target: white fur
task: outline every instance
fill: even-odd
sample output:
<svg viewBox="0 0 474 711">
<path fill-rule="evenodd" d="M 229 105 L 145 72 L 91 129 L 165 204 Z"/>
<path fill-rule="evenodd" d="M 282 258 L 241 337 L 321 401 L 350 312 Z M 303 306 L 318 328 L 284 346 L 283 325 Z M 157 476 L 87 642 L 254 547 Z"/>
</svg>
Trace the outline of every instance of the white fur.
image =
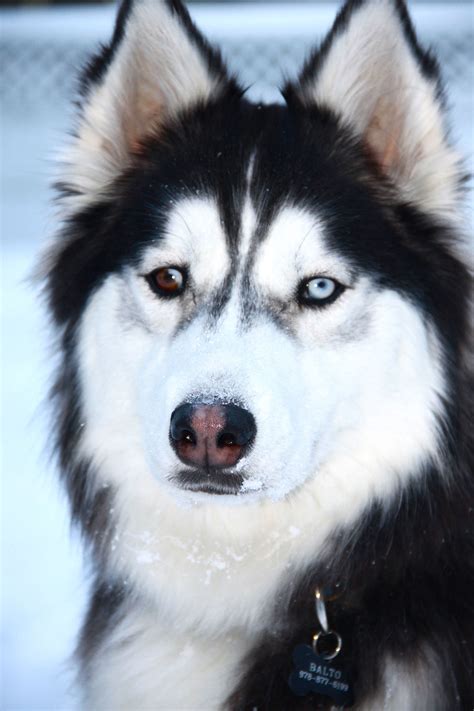
<svg viewBox="0 0 474 711">
<path fill-rule="evenodd" d="M 161 302 L 143 282 L 143 268 L 109 278 L 90 301 L 80 328 L 79 355 L 85 425 L 80 454 L 92 458 L 97 470 L 96 486 L 113 486 L 118 490 L 112 514 L 117 526 L 108 561 L 113 573 L 132 582 L 148 597 L 158 619 L 167 620 L 166 649 L 157 643 L 156 658 L 168 655 L 169 634 L 219 637 L 234 633 L 247 642 L 268 622 L 273 596 L 280 585 L 324 549 L 325 542 L 338 525 L 350 526 L 372 500 L 389 501 L 428 458 L 438 456 L 435 418 L 443 391 L 439 354 L 435 338 L 412 305 L 391 290 L 377 290 L 325 246 L 323 220 L 314 222 L 306 213 L 287 208 L 276 219 L 255 260 L 251 278 L 261 294 L 286 296 L 307 268 L 310 276 L 321 272 L 351 281 L 350 288 L 331 308 L 293 314 L 295 339 L 265 319 L 257 319 L 247 331 L 239 324 L 236 294 L 212 330 L 201 317 L 174 337 L 180 301 Z M 215 396 L 242 399 L 256 417 L 258 433 L 254 448 L 240 467 L 248 473 L 247 492 L 234 498 L 184 493 L 167 480 L 179 464 L 168 440 L 169 417 L 176 406 L 197 390 Z M 148 270 L 192 247 L 200 300 L 221 283 L 226 267 L 215 210 L 207 200 L 177 205 L 171 213 L 172 234 L 143 257 Z M 212 228 L 218 266 L 205 270 L 207 242 L 199 236 Z M 147 661 L 134 688 L 131 678 L 125 686 L 140 708 Z M 118 668 L 127 667 L 125 652 L 112 653 Z M 154 647 L 156 639 L 150 629 L 146 644 Z M 180 210 L 193 217 L 190 223 L 180 218 Z M 209 678 L 216 672 L 210 663 Z M 271 274 L 265 265 L 274 264 Z"/>
<path fill-rule="evenodd" d="M 396 183 L 406 199 L 428 210 L 452 217 L 457 211 L 459 199 L 460 156 L 449 146 L 435 83 L 424 78 L 405 37 L 392 0 L 369 0 L 354 12 L 346 27 L 334 41 L 315 81 L 308 81 L 300 88 L 307 102 L 316 102 L 330 107 L 339 114 L 348 125 L 366 140 L 385 170 Z"/>
<path fill-rule="evenodd" d="M 171 13 L 163 0 L 136 0 L 126 24 L 125 34 L 105 75 L 98 85 L 93 87 L 84 104 L 77 131 L 77 137 L 62 157 L 61 179 L 79 193 L 62 201 L 65 212 L 80 209 L 106 194 L 111 182 L 129 165 L 131 151 L 150 134 L 157 131 L 164 121 L 192 105 L 206 100 L 219 91 L 220 79 L 212 75 L 201 53 L 191 40 L 177 17 Z"/>
<path fill-rule="evenodd" d="M 230 261 L 225 238 L 216 204 L 209 199 L 194 197 L 180 201 L 177 209 L 171 209 L 165 230 L 159 242 L 145 250 L 138 270 L 140 274 L 146 274 L 161 266 L 185 266 L 191 262 L 190 286 L 197 294 L 204 295 L 212 289 L 221 286 L 230 268 Z M 182 316 L 181 300 L 163 301 L 150 297 L 150 288 L 144 279 L 136 279 L 136 274 L 132 272 L 126 288 L 121 291 L 124 308 L 129 311 L 130 319 L 138 318 L 148 329 L 157 331 L 163 336 L 172 336 Z"/>
<path fill-rule="evenodd" d="M 82 704 L 87 711 L 187 711 L 218 711 L 236 680 L 238 663 L 248 647 L 248 641 L 237 633 L 228 633 L 214 639 L 200 637 L 191 630 L 184 633 L 178 633 L 151 610 L 132 609 L 107 638 L 104 645 L 95 659 L 93 672 Z"/>
</svg>

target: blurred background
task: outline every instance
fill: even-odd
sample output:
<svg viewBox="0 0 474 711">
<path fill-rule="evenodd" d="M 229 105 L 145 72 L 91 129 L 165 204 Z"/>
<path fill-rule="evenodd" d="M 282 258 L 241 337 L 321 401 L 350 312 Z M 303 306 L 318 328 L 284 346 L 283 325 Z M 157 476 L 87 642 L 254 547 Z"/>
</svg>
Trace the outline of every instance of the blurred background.
<svg viewBox="0 0 474 711">
<path fill-rule="evenodd" d="M 111 34 L 116 7 L 109 4 L 44 4 L 37 2 L 0 4 L 1 210 L 2 407 L 1 634 L 2 709 L 75 709 L 77 705 L 71 687 L 72 674 L 69 658 L 83 611 L 87 592 L 87 569 L 83 564 L 79 543 L 69 529 L 66 503 L 56 481 L 54 466 L 48 458 L 47 409 L 43 402 L 53 361 L 48 345 L 48 331 L 37 288 L 29 281 L 37 254 L 56 228 L 49 187 L 53 171 L 54 152 L 61 146 L 71 122 L 71 107 L 77 71 L 89 53 Z M 250 96 L 266 100 L 280 100 L 277 88 L 283 77 L 295 74 L 310 46 L 328 30 L 339 3 L 309 1 L 305 2 L 188 2 L 192 15 L 211 40 L 220 44 L 231 66 L 251 89 Z M 453 139 L 467 158 L 469 171 L 474 168 L 474 15 L 473 2 L 414 1 L 409 3 L 421 39 L 436 50 L 447 82 Z M 472 200 L 468 199 L 467 217 L 472 228 Z"/>
</svg>

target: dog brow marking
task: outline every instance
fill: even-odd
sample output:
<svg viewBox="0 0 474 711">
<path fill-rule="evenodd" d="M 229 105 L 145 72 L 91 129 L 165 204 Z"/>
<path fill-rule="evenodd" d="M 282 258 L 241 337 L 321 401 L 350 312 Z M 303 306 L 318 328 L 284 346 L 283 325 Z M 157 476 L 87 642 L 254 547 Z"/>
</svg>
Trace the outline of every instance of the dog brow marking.
<svg viewBox="0 0 474 711">
<path fill-rule="evenodd" d="M 243 312 L 242 301 L 242 294 L 245 290 L 247 266 L 247 256 L 252 244 L 256 218 L 250 196 L 250 188 L 253 177 L 255 158 L 255 150 L 250 155 L 245 181 L 245 191 L 241 196 L 239 208 L 239 238 L 237 242 L 237 249 L 233 254 L 230 248 L 229 252 L 231 267 L 224 284 L 224 293 L 222 288 L 215 298 L 209 311 L 214 323 L 229 304 L 235 316 Z"/>
<path fill-rule="evenodd" d="M 254 149 L 250 157 L 246 175 L 246 190 L 244 199 L 242 205 L 242 213 L 240 225 L 239 260 L 239 274 L 241 275 L 246 269 L 246 259 L 252 244 L 256 219 L 255 212 L 251 200 L 250 193 L 250 189 L 253 177 L 256 153 Z"/>
<path fill-rule="evenodd" d="M 269 231 L 273 215 L 273 211 L 268 215 L 266 209 L 263 217 L 259 212 L 252 198 L 251 192 L 254 179 L 257 154 L 256 149 L 252 155 L 247 174 L 247 193 L 242 224 L 246 229 L 244 248 L 241 252 L 241 271 L 239 283 L 240 295 L 240 306 L 242 317 L 242 324 L 248 325 L 252 315 L 258 312 L 260 308 L 257 291 L 252 284 L 251 274 L 259 244 L 265 237 Z"/>
</svg>

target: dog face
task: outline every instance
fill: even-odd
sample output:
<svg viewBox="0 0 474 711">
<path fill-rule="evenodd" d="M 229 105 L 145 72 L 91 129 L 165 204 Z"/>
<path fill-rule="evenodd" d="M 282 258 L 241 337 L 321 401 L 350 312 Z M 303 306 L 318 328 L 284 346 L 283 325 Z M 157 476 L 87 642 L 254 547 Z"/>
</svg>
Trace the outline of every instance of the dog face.
<svg viewBox="0 0 474 711">
<path fill-rule="evenodd" d="M 91 301 L 83 324 L 85 402 L 92 403 L 88 420 L 102 442 L 126 440 L 133 433 L 158 484 L 196 501 L 213 494 L 237 494 L 240 504 L 254 497 L 280 498 L 318 473 L 327 460 L 348 452 L 360 458 L 361 468 L 385 470 L 384 463 L 396 464 L 401 473 L 416 464 L 420 445 L 433 449 L 438 397 L 442 391 L 436 342 L 411 300 L 384 283 L 388 275 L 377 275 L 330 244 L 331 228 L 324 216 L 325 211 L 287 203 L 280 206 L 272 220 L 260 221 L 248 196 L 234 248 L 230 249 L 216 199 L 210 196 L 174 198 L 164 229 L 155 228 L 159 235 L 119 275 L 110 275 Z M 358 229 L 373 230 L 385 240 L 388 227 L 369 225 L 357 218 Z"/>
<path fill-rule="evenodd" d="M 65 161 L 63 202 L 68 236 L 55 252 L 50 289 L 53 312 L 67 335 L 80 398 L 81 431 L 75 455 L 93 462 L 105 485 L 160 488 L 181 502 L 214 506 L 284 500 L 307 486 L 337 508 L 338 496 L 362 505 L 374 497 L 384 498 L 439 452 L 438 428 L 442 415 L 443 336 L 439 321 L 426 318 L 427 309 L 439 315 L 454 286 L 435 268 L 439 249 L 434 222 L 451 220 L 458 189 L 457 159 L 444 137 L 435 64 L 418 47 L 402 4 L 386 0 L 347 3 L 322 49 L 309 60 L 298 81 L 285 87 L 286 106 L 250 105 L 178 3 L 140 0 L 121 13 L 111 47 L 88 70 L 77 137 Z M 426 220 L 430 220 L 430 243 L 426 243 Z"/>
</svg>

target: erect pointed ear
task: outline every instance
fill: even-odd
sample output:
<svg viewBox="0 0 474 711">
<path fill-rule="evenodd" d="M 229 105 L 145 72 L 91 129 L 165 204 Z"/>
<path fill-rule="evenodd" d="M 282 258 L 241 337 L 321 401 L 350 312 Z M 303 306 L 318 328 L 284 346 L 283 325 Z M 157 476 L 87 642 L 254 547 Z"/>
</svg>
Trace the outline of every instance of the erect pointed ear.
<svg viewBox="0 0 474 711">
<path fill-rule="evenodd" d="M 75 138 L 64 159 L 61 184 L 76 208 L 106 193 L 108 185 L 128 166 L 132 155 L 149 135 L 157 132 L 162 124 L 182 111 L 217 96 L 227 87 L 236 85 L 227 75 L 219 53 L 212 48 L 197 30 L 180 0 L 124 0 L 120 9 L 111 43 L 90 62 L 83 79 L 83 100 Z"/>
<path fill-rule="evenodd" d="M 306 105 L 316 104 L 330 108 L 365 144 L 381 170 L 396 184 L 404 199 L 432 212 L 450 212 L 456 206 L 461 178 L 458 156 L 448 143 L 444 124 L 442 95 L 437 64 L 433 56 L 420 47 L 403 0 L 348 0 L 339 14 L 331 31 L 319 49 L 308 60 L 296 84 L 287 86 L 287 94 L 295 96 Z"/>
</svg>

